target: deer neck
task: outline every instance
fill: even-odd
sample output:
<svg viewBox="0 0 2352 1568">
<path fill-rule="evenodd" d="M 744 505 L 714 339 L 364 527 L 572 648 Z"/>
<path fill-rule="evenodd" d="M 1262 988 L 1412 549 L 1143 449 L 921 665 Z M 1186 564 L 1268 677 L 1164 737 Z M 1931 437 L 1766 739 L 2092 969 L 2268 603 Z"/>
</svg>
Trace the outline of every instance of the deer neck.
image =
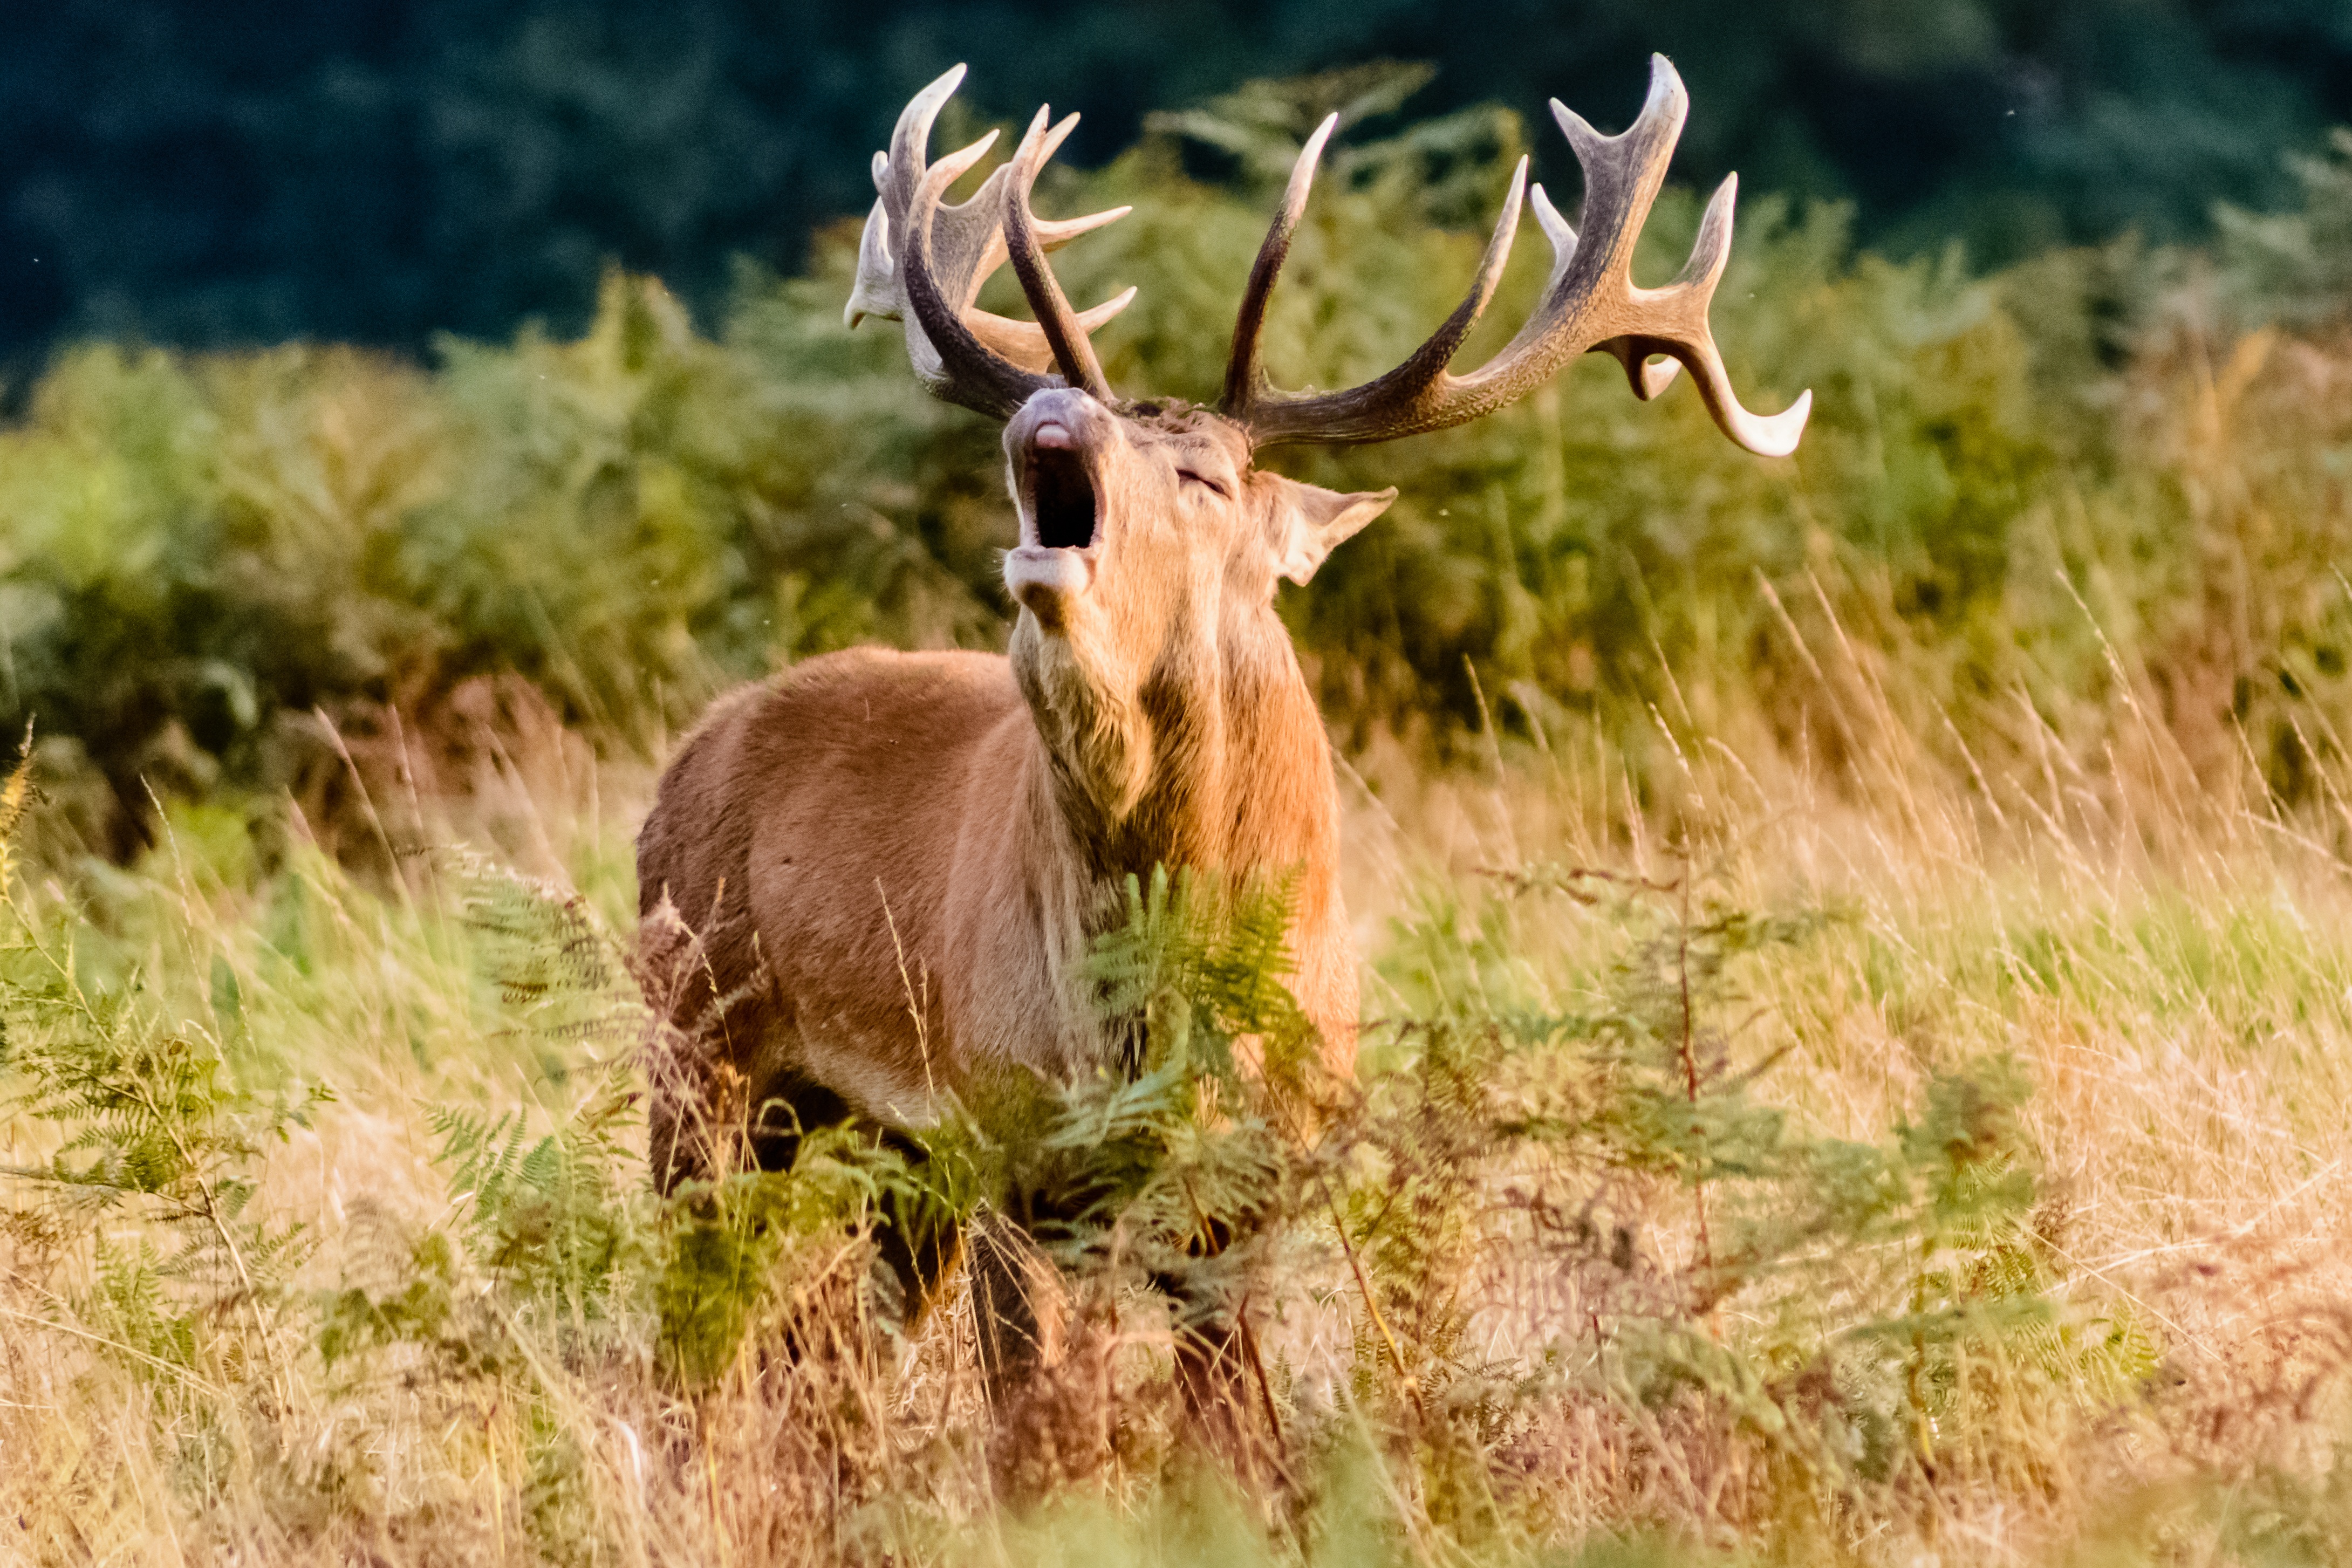
<svg viewBox="0 0 2352 1568">
<path fill-rule="evenodd" d="M 1013 663 L 1035 724 L 1040 765 L 1031 769 L 1033 809 L 1054 824 L 1086 880 L 1111 889 L 1161 864 L 1245 875 L 1326 867 L 1336 861 L 1337 817 L 1331 768 L 1320 716 L 1284 628 L 1268 603 L 1211 601 L 1205 613 L 1181 620 L 1178 633 L 1132 663 L 1043 636 L 1025 615 L 1013 639 Z"/>
</svg>

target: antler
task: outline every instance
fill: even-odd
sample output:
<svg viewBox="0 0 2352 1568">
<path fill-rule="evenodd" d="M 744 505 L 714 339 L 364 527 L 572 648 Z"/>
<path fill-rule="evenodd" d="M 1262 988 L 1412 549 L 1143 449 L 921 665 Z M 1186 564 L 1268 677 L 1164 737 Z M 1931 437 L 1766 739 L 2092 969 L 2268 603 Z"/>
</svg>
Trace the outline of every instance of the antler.
<svg viewBox="0 0 2352 1568">
<path fill-rule="evenodd" d="M 1076 114 L 1048 127 L 1042 110 L 1011 162 L 992 172 L 967 202 L 942 205 L 944 191 L 984 155 L 995 135 L 927 166 L 925 152 L 935 119 L 967 71 L 958 64 L 912 99 L 897 122 L 888 152 L 874 154 L 873 177 L 878 194 L 862 237 L 856 285 L 844 316 L 850 328 L 868 315 L 904 322 L 909 357 L 918 376 L 936 395 L 992 415 L 1009 415 L 1031 392 L 1054 382 L 1043 373 L 1058 361 L 1067 380 L 1108 398 L 1097 365 L 1090 376 L 1076 372 L 1055 335 L 1080 343 L 1132 301 L 1133 287 L 1086 312 L 1072 312 L 1055 285 L 1044 304 L 1032 273 L 1053 284 L 1042 256 L 1129 213 L 1127 206 L 1059 222 L 1035 219 L 1027 198 L 1038 171 L 1076 125 Z M 1009 258 L 1013 260 L 1040 323 L 1022 322 L 975 308 L 981 284 Z M 1009 250 L 1008 236 L 1017 225 L 1024 238 Z M 932 305 L 927 309 L 917 293 L 927 287 Z M 1084 350 L 1085 365 L 1094 364 L 1090 346 Z"/>
<path fill-rule="evenodd" d="M 1528 163 L 1521 158 L 1477 277 L 1463 304 L 1411 358 L 1376 381 L 1339 392 L 1299 395 L 1273 388 L 1258 363 L 1259 340 L 1268 298 L 1306 204 L 1317 161 L 1335 120 L 1319 128 L 1298 157 L 1284 203 L 1257 256 L 1239 312 L 1221 411 L 1248 427 L 1255 444 L 1375 442 L 1448 427 L 1492 413 L 1542 385 L 1580 352 L 1607 351 L 1622 361 L 1636 396 L 1652 399 L 1674 379 L 1676 365 L 1650 366 L 1652 356 L 1664 355 L 1690 369 L 1709 411 L 1727 435 L 1753 453 L 1782 456 L 1794 449 L 1810 413 L 1810 391 L 1777 416 L 1754 415 L 1739 404 L 1710 331 L 1706 310 L 1728 255 L 1738 177 L 1727 177 L 1706 207 L 1690 258 L 1675 282 L 1656 290 L 1633 286 L 1629 270 L 1641 227 L 1661 187 L 1687 110 L 1687 94 L 1665 57 L 1653 55 L 1651 91 L 1634 125 L 1617 137 L 1604 137 L 1555 99 L 1550 108 L 1585 172 L 1584 238 L 1563 220 L 1538 184 L 1528 194 L 1555 256 L 1539 306 L 1512 340 L 1483 368 L 1458 378 L 1445 369 L 1476 322 L 1499 282 L 1517 223 Z"/>
</svg>

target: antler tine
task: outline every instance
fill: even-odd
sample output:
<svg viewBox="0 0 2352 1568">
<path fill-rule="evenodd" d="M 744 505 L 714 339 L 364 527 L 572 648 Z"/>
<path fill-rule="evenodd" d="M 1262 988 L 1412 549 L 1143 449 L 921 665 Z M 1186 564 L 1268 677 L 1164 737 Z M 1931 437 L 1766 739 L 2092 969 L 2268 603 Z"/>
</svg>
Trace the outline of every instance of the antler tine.
<svg viewBox="0 0 2352 1568">
<path fill-rule="evenodd" d="M 1133 207 L 1123 204 L 1097 213 L 1062 220 L 1032 219 L 1043 250 L 1050 253 L 1063 247 L 1075 239 L 1128 215 Z M 1038 158 L 1040 166 L 1050 161 L 1078 123 L 1081 116 L 1073 112 L 1055 123 L 1045 134 Z"/>
<path fill-rule="evenodd" d="M 1654 362 L 1647 355 L 1633 350 L 1630 340 L 1620 339 L 1594 345 L 1595 351 L 1610 351 L 1621 360 L 1634 394 L 1643 401 L 1651 401 L 1674 382 L 1681 368 L 1679 361 L 1670 359 Z M 1530 204 L 1554 253 L 1554 266 L 1546 286 L 1547 293 L 1557 283 L 1573 257 L 1578 237 L 1539 183 L 1530 187 Z"/>
<path fill-rule="evenodd" d="M 1246 421 L 1249 407 L 1266 382 L 1259 357 L 1260 341 L 1271 293 L 1305 211 L 1319 159 L 1339 120 L 1336 112 L 1328 115 L 1302 147 L 1288 180 L 1285 199 L 1254 261 L 1237 316 L 1220 406 L 1228 415 Z"/>
<path fill-rule="evenodd" d="M 1510 252 L 1525 191 L 1528 160 L 1523 156 L 1515 169 L 1504 204 L 1470 291 L 1446 321 L 1406 361 L 1372 382 L 1344 392 L 1301 396 L 1280 392 L 1259 379 L 1242 417 L 1257 446 L 1298 441 L 1340 443 L 1384 440 L 1462 422 L 1446 416 L 1445 391 L 1452 381 L 1444 369 L 1476 324 L 1500 280 Z"/>
<path fill-rule="evenodd" d="M 1604 137 L 1555 99 L 1551 110 L 1585 172 L 1583 235 L 1569 225 L 1538 187 L 1532 194 L 1537 217 L 1554 250 L 1553 265 L 1538 307 L 1507 345 L 1483 368 L 1458 378 L 1444 370 L 1491 290 L 1516 220 L 1524 161 L 1470 300 L 1402 366 L 1370 384 L 1341 392 L 1301 397 L 1265 389 L 1252 396 L 1245 419 L 1255 443 L 1378 441 L 1462 423 L 1499 409 L 1546 382 L 1579 353 L 1602 350 L 1620 360 L 1638 397 L 1654 397 L 1674 381 L 1675 366 L 1648 363 L 1662 355 L 1690 369 L 1712 416 L 1732 440 L 1760 455 L 1781 455 L 1794 449 L 1811 409 L 1810 392 L 1777 416 L 1756 416 L 1738 403 L 1708 328 L 1707 308 L 1728 253 L 1736 181 L 1727 181 L 1709 204 L 1689 261 L 1674 283 L 1655 291 L 1633 286 L 1630 267 L 1641 228 L 1660 189 L 1687 110 L 1687 97 L 1678 76 L 1663 56 L 1654 56 L 1651 89 L 1635 123 L 1617 137 Z"/>
<path fill-rule="evenodd" d="M 1716 423 L 1736 443 L 1759 455 L 1783 456 L 1794 451 L 1809 418 L 1812 394 L 1807 390 L 1779 415 L 1762 416 L 1747 410 L 1738 401 L 1712 335 L 1707 314 L 1712 297 L 1728 260 L 1738 177 L 1727 175 L 1706 206 L 1690 257 L 1674 283 L 1660 291 L 1633 290 L 1638 300 L 1655 300 L 1679 317 L 1678 332 L 1641 334 L 1610 346 L 1630 371 L 1646 354 L 1666 354 L 1691 368 L 1695 383 Z M 1640 396 L 1652 396 L 1672 379 L 1671 362 L 1663 376 L 1645 365 L 1643 381 L 1655 377 L 1655 387 L 1635 386 Z"/>
<path fill-rule="evenodd" d="M 997 137 L 992 131 L 972 145 L 939 162 L 925 172 L 912 197 L 899 275 L 914 318 L 908 324 L 908 341 L 916 373 L 936 395 L 993 417 L 1007 418 L 1036 392 L 1052 383 L 1048 378 L 1031 372 L 992 351 L 976 337 L 933 276 L 933 218 L 941 193 L 982 158 Z"/>
<path fill-rule="evenodd" d="M 910 99 L 894 125 L 888 149 L 873 154 L 870 174 L 878 195 L 861 236 L 859 264 L 852 295 L 845 311 L 845 325 L 854 329 L 866 316 L 898 320 L 904 319 L 904 289 L 897 269 L 894 240 L 903 237 L 909 206 L 925 172 L 925 154 L 932 127 L 941 108 L 963 80 L 967 68 L 960 63 L 934 79 Z"/>
<path fill-rule="evenodd" d="M 845 323 L 853 329 L 866 316 L 906 322 L 909 358 L 925 382 L 951 401 L 964 400 L 940 389 L 941 356 L 913 315 L 901 261 L 915 200 L 928 175 L 924 152 L 938 114 L 963 79 L 966 68 L 960 64 L 931 82 L 908 103 L 896 122 L 888 151 L 874 154 L 872 172 L 877 196 L 862 236 L 856 285 L 845 311 Z M 981 347 L 1024 373 L 1042 374 L 1054 365 L 1054 353 L 1042 327 L 979 309 L 974 303 L 982 283 L 1009 258 L 1003 234 L 1009 183 L 1009 167 L 992 172 L 971 198 L 958 204 L 933 199 L 929 270 L 933 286 Z M 1121 206 L 1108 211 L 1034 225 L 1040 248 L 1049 252 L 1129 213 Z M 1076 317 L 1082 330 L 1090 332 L 1121 311 L 1136 296 L 1132 288 Z M 1076 123 L 1074 115 L 1050 129 L 1044 139 L 1042 157 L 1050 157 Z"/>
<path fill-rule="evenodd" d="M 1050 110 L 1042 106 L 1007 166 L 1010 182 L 1003 225 L 1003 240 L 1028 301 L 1066 382 L 1107 403 L 1115 401 L 1090 341 L 1045 258 L 1030 198 L 1043 162 Z M 1071 115 L 1058 130 L 1065 135 L 1078 117 Z"/>
</svg>

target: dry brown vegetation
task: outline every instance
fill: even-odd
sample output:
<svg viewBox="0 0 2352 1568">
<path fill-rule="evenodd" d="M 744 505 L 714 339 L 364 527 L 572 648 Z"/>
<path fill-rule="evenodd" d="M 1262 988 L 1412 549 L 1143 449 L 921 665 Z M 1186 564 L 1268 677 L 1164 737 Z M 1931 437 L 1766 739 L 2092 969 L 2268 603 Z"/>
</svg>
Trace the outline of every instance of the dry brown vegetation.
<svg viewBox="0 0 2352 1568">
<path fill-rule="evenodd" d="M 1407 498 L 1295 607 L 1342 750 L 1369 1030 L 1360 1077 L 1303 1147 L 1279 1077 L 1234 1071 L 1235 1040 L 1283 1042 L 1271 906 L 1139 891 L 1136 926 L 1105 945 L 1103 978 L 1154 1021 L 1145 1076 L 1039 1089 L 1020 1144 L 981 1118 L 941 1126 L 922 1168 L 845 1139 L 677 1207 L 646 1186 L 628 840 L 667 730 L 722 678 L 869 634 L 930 644 L 994 638 L 987 437 L 908 400 L 900 370 L 837 334 L 841 276 L 755 292 L 724 343 L 697 339 L 654 286 L 616 279 L 586 340 L 459 350 L 434 374 L 322 350 L 191 361 L 93 348 L 62 359 L 0 445 L 6 702 L 43 716 L 33 797 L 7 795 L 5 1218 L 0 1271 L 0 1557 L 34 1563 L 2330 1563 L 2352 1554 L 2347 1186 L 2352 1176 L 2351 587 L 2352 351 L 2324 326 L 2334 278 L 2286 265 L 2342 203 L 2315 183 L 2312 224 L 2256 234 L 2273 264 L 2061 255 L 1994 280 L 1845 256 L 1830 219 L 1771 225 L 1738 263 L 1766 296 L 1724 334 L 1821 399 L 1804 452 L 1771 469 L 1721 455 L 1689 401 L 1637 408 L 1593 366 L 1493 427 L 1353 457 L 1318 478 L 1403 485 Z M 1103 1207 L 1041 1245 L 1040 1273 L 1075 1304 L 1061 1376 L 992 1429 L 960 1290 L 907 1342 L 877 1326 L 864 1228 L 880 1195 L 945 1204 L 991 1236 L 1012 1167 L 1041 1147 L 1102 1186 Z M 1388 150 L 1310 236 L 1279 354 L 1335 383 L 1467 265 L 1456 235 L 1405 258 L 1359 242 L 1435 199 L 1407 148 Z M 1177 1433 L 1166 1307 L 1143 1287 L 1205 1207 L 1240 1239 L 1213 1263 L 1256 1325 L 1245 1485 Z M 1111 264 L 1159 268 L 1124 350 L 1181 386 L 1197 333 L 1184 280 L 1244 266 L 1258 208 L 1188 184 L 1149 148 L 1100 178 L 1160 181 L 1169 214 Z M 1360 342 L 1321 343 L 1308 329 L 1342 295 L 1386 300 Z M 2260 276 L 2284 331 L 2221 305 Z"/>
<path fill-rule="evenodd" d="M 242 822 L 177 807 L 161 846 L 124 873 L 16 867 L 9 1040 L 21 1089 L 182 1085 L 169 1104 L 15 1117 L 0 1509 L 26 1561 L 567 1562 L 1288 1560 L 2329 1561 L 2347 1535 L 2338 1470 L 2352 1333 L 2344 1269 L 2352 961 L 2334 812 L 2284 813 L 2245 754 L 2201 758 L 2160 719 L 2154 678 L 2123 665 L 2097 745 L 2046 724 L 1980 779 L 1927 759 L 1891 661 L 1799 604 L 1785 627 L 1821 682 L 1803 720 L 1847 737 L 1842 771 L 1780 746 L 1766 715 L 1655 718 L 1675 771 L 1640 810 L 1605 736 L 1570 727 L 1435 775 L 1386 752 L 1360 758 L 1350 837 L 1375 1030 L 1358 1104 L 1301 1169 L 1251 1267 L 1276 1479 L 1240 1494 L 1174 1438 L 1166 1318 L 1109 1262 L 1069 1273 L 1081 1309 L 1062 1378 L 991 1448 L 961 1292 L 903 1345 L 866 1322 L 861 1195 L 891 1177 L 847 1149 L 777 1184 L 729 1256 L 643 1192 L 625 977 L 578 946 L 585 923 L 626 907 L 625 840 L 645 779 L 548 727 L 511 727 L 470 794 L 432 799 L 368 780 L 387 844 L 496 843 L 499 862 L 395 853 L 402 875 L 368 886 L 290 833 L 282 865 L 257 873 Z M 1685 1065 L 1706 1080 L 1684 1125 L 1669 1115 Z M 1732 706 L 1701 679 L 1682 688 L 1692 713 Z M 1643 1019 L 1667 1071 L 1645 1084 Z"/>
</svg>

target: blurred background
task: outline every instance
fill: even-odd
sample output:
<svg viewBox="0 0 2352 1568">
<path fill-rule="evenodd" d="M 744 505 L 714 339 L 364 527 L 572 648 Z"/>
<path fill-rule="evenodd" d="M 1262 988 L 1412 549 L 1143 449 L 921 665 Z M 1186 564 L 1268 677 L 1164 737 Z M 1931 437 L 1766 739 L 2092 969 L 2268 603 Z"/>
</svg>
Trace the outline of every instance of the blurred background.
<svg viewBox="0 0 2352 1568">
<path fill-rule="evenodd" d="M 952 62 L 971 62 L 967 97 L 986 115 L 1024 118 L 1041 100 L 1086 114 L 1069 160 L 1097 165 L 1130 144 L 1151 112 L 1192 106 L 1240 85 L 1389 57 L 1437 68 L 1408 111 L 1423 117 L 1490 101 L 1531 117 L 1556 94 L 1606 128 L 1638 107 L 1649 50 L 1675 59 L 1696 104 L 1676 169 L 1692 183 L 1739 168 L 1750 189 L 1852 202 L 1862 241 L 1898 256 L 1963 241 L 1979 266 L 2133 231 L 2159 243 L 2203 235 L 2216 200 L 2263 210 L 2293 193 L 2280 154 L 2352 116 L 2352 7 L 2333 0 L 1497 0 L 1470 6 L 1411 0 L 55 0 L 18 10 L 0 68 L 0 350 L 19 359 L 66 334 L 132 334 L 164 344 L 217 346 L 311 337 L 419 349 L 438 330 L 502 337 L 527 317 L 576 329 L 605 261 L 660 275 L 708 322 L 723 305 L 736 256 L 798 271 L 812 227 L 868 204 L 866 160 L 910 92 Z M 1538 137 L 1538 175 L 1563 176 L 1557 140 Z"/>
<path fill-rule="evenodd" d="M 16 0 L 0 49 L 0 1564 L 1024 1564 L 1024 1568 L 1463 1563 L 1540 1568 L 2352 1563 L 2352 0 Z M 1340 761 L 1348 899 L 1364 966 L 1363 1088 L 1290 1156 L 1286 1100 L 1201 1071 L 1303 1048 L 1280 1003 L 1273 900 L 1142 902 L 1088 967 L 1149 1038 L 1150 1075 L 977 1095 L 1020 1115 L 933 1141 L 925 1215 L 1041 1175 L 1087 1203 L 1039 1238 L 1084 1275 L 1063 1364 L 988 1441 L 967 1310 L 877 1335 L 858 1217 L 912 1196 L 902 1140 L 816 1133 L 793 1172 L 652 1195 L 635 1105 L 663 1068 L 674 930 L 636 949 L 634 837 L 660 768 L 719 691 L 856 643 L 1003 650 L 1013 518 L 999 426 L 921 392 L 893 323 L 845 324 L 874 153 L 911 92 L 968 60 L 934 152 L 1052 104 L 1086 120 L 1036 190 L 1044 215 L 1135 209 L 1053 257 L 1076 303 L 1140 291 L 1095 342 L 1119 392 L 1204 400 L 1219 392 L 1236 302 L 1299 144 L 1328 110 L 1342 118 L 1266 319 L 1265 368 L 1282 385 L 1353 386 L 1395 367 L 1457 308 L 1522 152 L 1570 214 L 1580 180 L 1545 99 L 1622 129 L 1657 50 L 1681 68 L 1691 117 L 1633 264 L 1649 285 L 1683 267 L 1714 181 L 1744 181 L 1710 324 L 1748 407 L 1815 399 L 1797 452 L 1760 460 L 1724 440 L 1686 381 L 1642 403 L 1603 355 L 1463 427 L 1357 449 L 1275 448 L 1266 467 L 1397 503 L 1277 600 Z M 1225 1514 L 1214 1469 L 1178 1461 L 1171 1322 L 1139 1287 L 1200 1269 L 1245 1289 L 1275 1483 Z M 1499 349 L 1537 304 L 1551 257 L 1528 222 L 1461 368 Z M 1066 1490 L 1027 1509 L 997 1457 L 1028 1448 Z M 954 996 L 913 934 L 908 1001 Z"/>
<path fill-rule="evenodd" d="M 1002 648 L 1009 622 L 998 556 L 1013 536 L 995 427 L 919 392 L 892 324 L 842 325 L 874 152 L 910 93 L 959 59 L 972 66 L 935 140 L 945 148 L 1050 102 L 1087 120 L 1038 192 L 1047 214 L 1134 203 L 1135 214 L 1056 256 L 1073 296 L 1141 295 L 1097 340 L 1114 384 L 1133 394 L 1213 396 L 1236 298 L 1297 147 L 1327 110 L 1344 122 L 1268 323 L 1270 369 L 1286 384 L 1350 385 L 1394 366 L 1454 307 L 1520 152 L 1570 207 L 1580 176 L 1542 105 L 1556 93 L 1607 130 L 1636 112 L 1652 49 L 1678 62 L 1694 107 L 1636 267 L 1661 282 L 1682 264 L 1706 185 L 1735 167 L 1744 179 L 1733 260 L 1712 317 L 1739 389 L 1760 410 L 1812 390 L 1816 413 L 1795 458 L 1761 463 L 1725 443 L 1685 389 L 1640 405 L 1599 360 L 1488 421 L 1386 446 L 1277 453 L 1286 471 L 1344 488 L 1401 487 L 1398 506 L 1282 605 L 1340 744 L 1358 758 L 1397 739 L 1421 758 L 1587 736 L 1644 805 L 1673 815 L 1701 736 L 1855 789 L 1885 749 L 1836 719 L 1835 675 L 1899 716 L 1912 768 L 1974 800 L 2011 768 L 2044 779 L 2054 746 L 2109 781 L 2162 730 L 2168 772 L 2319 810 L 2352 704 L 2352 8 L 2338 0 L 1501 0 L 1448 7 L 1391 0 L 866 0 L 60 1 L 22 11 L 0 63 L 0 732 L 37 726 L 46 785 L 79 844 L 120 859 L 152 842 L 166 802 L 195 800 L 333 838 L 367 769 L 457 791 L 531 726 L 650 761 L 722 686 L 852 643 Z M 1530 235 L 1468 355 L 1497 347 L 1529 308 L 1547 260 Z M 1006 276 L 986 302 L 1023 310 Z"/>
</svg>

